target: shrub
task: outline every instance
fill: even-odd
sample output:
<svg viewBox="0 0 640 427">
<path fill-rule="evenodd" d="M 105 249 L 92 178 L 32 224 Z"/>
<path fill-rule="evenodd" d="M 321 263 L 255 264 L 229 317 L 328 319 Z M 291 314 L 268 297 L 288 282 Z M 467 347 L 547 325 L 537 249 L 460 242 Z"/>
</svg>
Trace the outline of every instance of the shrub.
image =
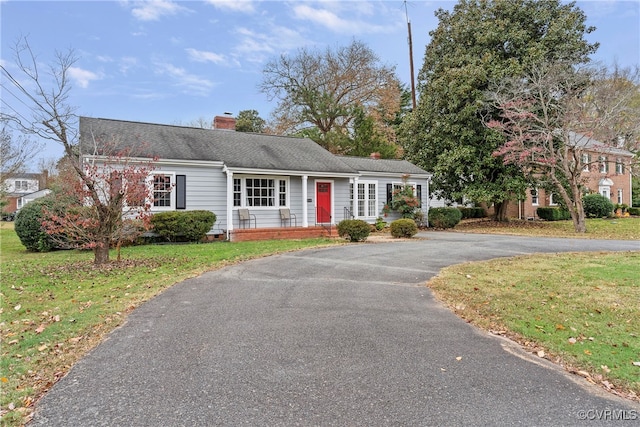
<svg viewBox="0 0 640 427">
<path fill-rule="evenodd" d="M 459 207 L 458 209 L 461 211 L 462 215 L 462 219 L 477 218 L 483 218 L 487 217 L 486 212 L 483 208 L 479 207 Z"/>
<path fill-rule="evenodd" d="M 640 216 L 640 207 L 629 207 L 628 210 L 629 214 L 632 215 L 636 216 Z"/>
<path fill-rule="evenodd" d="M 417 233 L 418 229 L 415 221 L 411 219 L 406 218 L 393 221 L 390 226 L 390 231 L 392 236 L 396 238 L 411 238 Z"/>
<path fill-rule="evenodd" d="M 384 229 L 386 225 L 386 223 L 382 217 L 378 217 L 377 219 L 376 217 L 375 227 L 376 231 L 380 231 Z"/>
<path fill-rule="evenodd" d="M 48 196 L 33 201 L 22 207 L 15 217 L 15 231 L 22 243 L 28 251 L 43 252 L 47 252 L 56 249 L 56 245 L 52 237 L 43 229 L 42 222 L 44 219 L 43 207 L 50 211 L 54 209 L 55 201 L 54 197 Z"/>
<path fill-rule="evenodd" d="M 612 202 L 607 198 L 599 194 L 588 194 L 583 197 L 583 203 L 585 215 L 590 218 L 597 218 L 606 217 L 611 215 L 614 207 Z"/>
<path fill-rule="evenodd" d="M 152 216 L 151 221 L 153 227 L 153 231 L 165 239 L 171 242 L 185 241 L 196 242 L 201 240 L 212 227 L 216 220 L 216 215 L 210 211 L 200 210 L 192 211 L 175 211 L 158 213 Z"/>
<path fill-rule="evenodd" d="M 536 211 L 538 217 L 544 220 L 549 221 L 555 221 L 566 220 L 571 219 L 570 212 L 565 209 L 558 208 L 552 207 L 539 207 Z"/>
<path fill-rule="evenodd" d="M 429 210 L 428 217 L 429 226 L 436 228 L 452 228 L 459 223 L 462 218 L 462 213 L 458 208 L 446 207 L 442 207 L 438 208 L 433 208 Z"/>
<path fill-rule="evenodd" d="M 337 228 L 339 236 L 344 238 L 348 238 L 351 242 L 364 241 L 369 235 L 371 231 L 371 227 L 366 221 L 355 219 L 348 219 L 342 221 L 338 223 Z"/>
</svg>

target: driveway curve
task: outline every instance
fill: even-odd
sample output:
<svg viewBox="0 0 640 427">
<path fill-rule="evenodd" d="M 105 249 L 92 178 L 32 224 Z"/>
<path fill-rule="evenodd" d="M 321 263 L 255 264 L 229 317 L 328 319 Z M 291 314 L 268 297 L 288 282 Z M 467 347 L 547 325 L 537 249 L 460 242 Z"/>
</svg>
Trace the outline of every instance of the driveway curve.
<svg viewBox="0 0 640 427">
<path fill-rule="evenodd" d="M 82 360 L 38 402 L 31 426 L 337 426 L 606 425 L 624 418 L 630 426 L 640 418 L 640 405 L 609 396 L 540 359 L 528 356 L 513 343 L 475 329 L 438 303 L 424 283 L 445 266 L 461 262 L 541 252 L 640 250 L 639 241 L 604 241 L 429 232 L 419 235 L 424 239 L 378 244 L 357 244 L 299 251 L 245 262 L 181 282 L 130 313 L 127 322 Z"/>
</svg>

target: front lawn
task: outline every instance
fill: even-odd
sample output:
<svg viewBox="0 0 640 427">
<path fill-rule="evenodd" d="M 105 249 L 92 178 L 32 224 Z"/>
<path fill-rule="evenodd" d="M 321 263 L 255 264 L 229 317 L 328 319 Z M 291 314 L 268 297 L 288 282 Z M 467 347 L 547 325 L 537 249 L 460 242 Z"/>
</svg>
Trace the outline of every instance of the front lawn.
<svg viewBox="0 0 640 427">
<path fill-rule="evenodd" d="M 2 222 L 0 230 L 1 270 L 2 275 L 0 336 L 2 340 L 0 370 L 0 414 L 3 426 L 17 426 L 25 423 L 36 400 L 70 369 L 74 363 L 102 340 L 106 334 L 122 323 L 129 312 L 142 303 L 172 285 L 185 279 L 235 262 L 287 251 L 334 244 L 343 242 L 328 239 L 280 240 L 254 242 L 135 246 L 122 249 L 123 261 L 100 268 L 92 266 L 93 256 L 92 252 L 62 251 L 43 253 L 28 253 L 21 244 L 10 223 Z"/>
</svg>

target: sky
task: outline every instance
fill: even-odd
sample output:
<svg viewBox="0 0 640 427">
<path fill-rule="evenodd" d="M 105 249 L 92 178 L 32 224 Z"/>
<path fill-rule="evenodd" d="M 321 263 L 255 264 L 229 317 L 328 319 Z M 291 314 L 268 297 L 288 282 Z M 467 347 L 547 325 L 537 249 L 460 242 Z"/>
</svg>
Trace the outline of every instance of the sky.
<svg viewBox="0 0 640 427">
<path fill-rule="evenodd" d="M 26 36 L 41 66 L 45 67 L 53 63 L 56 52 L 74 50 L 79 60 L 69 69 L 72 86 L 68 101 L 75 107 L 78 115 L 164 124 L 186 124 L 202 118 L 208 121 L 227 112 L 237 115 L 241 110 L 258 110 L 260 117 L 268 120 L 276 104 L 258 89 L 265 64 L 283 55 L 294 55 L 299 48 L 323 50 L 348 45 L 354 40 L 362 41 L 375 52 L 384 64 L 394 66 L 401 81 L 410 87 L 410 77 L 407 17 L 411 23 L 415 76 L 421 67 L 425 49 L 438 22 L 433 13 L 440 8 L 452 11 L 455 1 L 393 1 L 361 0 L 283 1 L 237 0 L 180 1 L 176 0 L 59 1 L 0 0 L 1 37 L 0 42 L 0 62 L 9 72 L 16 73 L 13 47 L 18 38 Z M 632 66 L 640 64 L 640 0 L 584 0 L 576 3 L 587 15 L 587 24 L 598 28 L 586 37 L 589 42 L 600 42 L 600 48 L 592 58 L 603 63 Z M 12 94 L 3 74 L 0 96 L 2 109 L 12 108 L 27 116 L 30 112 Z M 30 169 L 35 172 L 39 159 L 56 159 L 62 156 L 61 146 L 48 142 L 30 163 Z"/>
</svg>

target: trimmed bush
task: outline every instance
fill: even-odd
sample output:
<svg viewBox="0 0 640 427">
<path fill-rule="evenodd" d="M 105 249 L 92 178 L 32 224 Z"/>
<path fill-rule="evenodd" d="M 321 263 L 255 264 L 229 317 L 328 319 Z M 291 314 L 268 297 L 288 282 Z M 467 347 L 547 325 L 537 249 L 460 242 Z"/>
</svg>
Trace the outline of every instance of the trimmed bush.
<svg viewBox="0 0 640 427">
<path fill-rule="evenodd" d="M 170 242 L 177 242 L 181 241 L 196 242 L 202 240 L 213 226 L 216 220 L 216 215 L 210 211 L 202 210 L 196 210 L 192 211 L 175 211 L 158 213 L 153 215 L 151 219 L 151 223 L 154 228 L 151 230 Z"/>
<path fill-rule="evenodd" d="M 565 209 L 558 208 L 552 207 L 539 207 L 536 211 L 538 217 L 544 220 L 549 221 L 554 221 L 567 220 L 571 218 L 570 212 Z"/>
<path fill-rule="evenodd" d="M 628 210 L 629 214 L 632 215 L 636 216 L 640 216 L 640 207 L 629 207 Z"/>
<path fill-rule="evenodd" d="M 585 215 L 589 218 L 599 218 L 606 217 L 610 216 L 613 212 L 614 207 L 612 202 L 607 198 L 599 194 L 588 194 L 583 197 L 583 203 Z"/>
<path fill-rule="evenodd" d="M 352 242 L 363 241 L 368 237 L 371 231 L 371 225 L 365 221 L 356 219 L 347 219 L 339 222 L 337 226 L 337 230 L 340 237 L 347 238 Z"/>
<path fill-rule="evenodd" d="M 461 211 L 462 215 L 462 219 L 479 218 L 484 218 L 487 216 L 485 211 L 483 208 L 479 207 L 459 207 L 458 209 Z"/>
<path fill-rule="evenodd" d="M 390 225 L 390 231 L 392 236 L 396 238 L 411 238 L 417 233 L 418 229 L 415 220 L 406 218 L 404 219 L 400 219 L 393 221 Z"/>
<path fill-rule="evenodd" d="M 50 235 L 45 232 L 42 226 L 42 222 L 44 218 L 43 207 L 50 211 L 54 209 L 55 201 L 53 197 L 48 196 L 30 202 L 20 209 L 15 218 L 15 231 L 22 243 L 28 251 L 41 252 L 47 252 L 56 249 L 56 245 Z"/>
<path fill-rule="evenodd" d="M 462 213 L 458 208 L 446 207 L 440 207 L 438 208 L 433 208 L 429 210 L 428 217 L 429 226 L 435 228 L 440 228 L 444 229 L 448 228 L 452 228 L 459 223 L 462 218 Z"/>
</svg>

